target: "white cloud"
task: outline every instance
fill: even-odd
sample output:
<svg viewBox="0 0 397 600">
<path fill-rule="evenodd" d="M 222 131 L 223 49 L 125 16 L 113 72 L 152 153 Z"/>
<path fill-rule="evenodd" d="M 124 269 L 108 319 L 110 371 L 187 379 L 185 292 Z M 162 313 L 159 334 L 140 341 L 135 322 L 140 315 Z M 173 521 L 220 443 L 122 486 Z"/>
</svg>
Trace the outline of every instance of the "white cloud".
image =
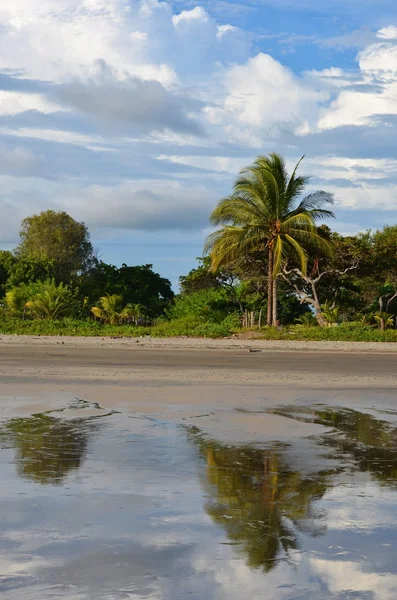
<svg viewBox="0 0 397 600">
<path fill-rule="evenodd" d="M 359 125 L 370 123 L 380 115 L 397 115 L 397 44 L 393 42 L 392 31 L 397 28 L 387 28 L 379 32 L 380 37 L 386 38 L 391 41 L 371 44 L 360 52 L 357 56 L 360 73 L 360 78 L 346 84 L 337 97 L 328 108 L 323 109 L 318 124 L 318 129 L 330 129 L 345 125 Z M 351 87 L 354 82 L 355 88 Z"/>
<path fill-rule="evenodd" d="M 267 54 L 260 53 L 255 57 L 250 59 L 247 64 L 234 66 L 227 71 L 224 76 L 225 97 L 220 107 L 208 107 L 206 111 L 208 119 L 215 124 L 225 123 L 228 133 L 235 133 L 236 140 L 241 134 L 241 129 L 245 130 L 251 134 L 253 145 L 260 145 L 267 132 L 276 135 L 280 128 L 287 128 L 296 132 L 306 130 L 316 114 L 319 103 L 328 97 L 327 92 L 318 92 L 303 81 L 294 76 L 291 71 Z"/>
<path fill-rule="evenodd" d="M 267 53 L 252 53 L 252 35 L 213 17 L 213 12 L 193 3 L 180 12 L 173 12 L 171 3 L 154 0 L 22 0 L 0 3 L 0 71 L 4 71 L 0 96 L 0 134 L 26 145 L 25 159 L 19 154 L 15 171 L 6 161 L 6 173 L 25 174 L 26 198 L 30 195 L 31 175 L 43 176 L 43 160 L 32 160 L 35 151 L 41 157 L 40 139 L 48 152 L 50 144 L 63 144 L 56 157 L 56 176 L 72 178 L 70 187 L 78 201 L 77 214 L 87 215 L 94 199 L 97 209 L 96 223 L 127 223 L 127 227 L 154 229 L 171 227 L 172 221 L 186 230 L 190 210 L 195 228 L 202 227 L 215 200 L 226 191 L 221 185 L 230 186 L 234 174 L 257 153 L 281 149 L 293 160 L 311 148 L 312 139 L 307 134 L 335 130 L 337 150 L 343 158 L 344 144 L 337 127 L 370 125 L 374 127 L 381 116 L 397 115 L 397 29 L 394 25 L 381 29 L 358 55 L 358 69 L 347 72 L 338 66 L 297 75 Z M 394 176 L 389 163 L 331 165 L 328 158 L 314 166 L 314 174 L 325 180 L 346 179 L 358 186 L 347 191 L 332 183 L 343 206 L 391 207 L 393 188 L 388 180 Z M 119 155 L 122 175 L 109 175 L 109 186 L 95 180 L 95 159 L 100 166 L 106 149 L 109 157 Z M 182 180 L 195 177 L 192 192 L 165 179 L 165 169 Z M 99 151 L 83 175 L 80 163 L 83 148 Z M 34 192 L 23 208 L 28 213 L 36 209 Z M 138 170 L 137 166 L 143 165 L 142 182 L 131 183 Z M 68 205 L 67 189 L 57 198 Z M 110 190 L 114 191 L 117 210 L 113 210 Z M 133 160 L 131 177 L 125 164 Z M 213 172 L 209 175 L 198 172 L 200 168 Z M 7 199 L 8 189 L 3 189 L 3 198 Z"/>
<path fill-rule="evenodd" d="M 386 27 L 385 27 L 379 30 L 377 35 L 379 38 L 391 40 L 389 39 L 397 39 L 397 27 L 393 25 L 390 26 Z"/>
<path fill-rule="evenodd" d="M 0 116 L 11 116 L 31 110 L 36 110 L 42 113 L 46 114 L 60 110 L 59 104 L 58 105 L 41 94 L 27 94 L 9 91 L 0 90 Z"/>
<path fill-rule="evenodd" d="M 359 53 L 358 57 L 360 69 L 365 79 L 368 80 L 371 76 L 375 81 L 384 82 L 396 82 L 397 70 L 397 45 L 393 43 L 383 43 L 379 44 L 373 44 Z"/>
<path fill-rule="evenodd" d="M 46 129 L 24 128 L 12 129 L 2 128 L 0 130 L 0 134 L 19 137 L 34 138 L 42 140 L 51 141 L 76 145 L 81 145 L 87 148 L 103 149 L 95 144 L 105 144 L 104 139 L 98 136 L 90 136 L 71 131 L 62 131 L 54 129 Z M 111 148 L 105 148 L 105 150 L 111 151 Z"/>
<path fill-rule="evenodd" d="M 359 159 L 347 158 L 340 156 L 326 156 L 312 159 L 308 158 L 305 162 L 306 169 L 310 171 L 311 175 L 329 179 L 342 178 L 354 183 L 363 183 L 368 184 L 368 179 L 369 181 L 386 179 L 394 176 L 397 171 L 397 160 L 387 159 Z"/>
</svg>

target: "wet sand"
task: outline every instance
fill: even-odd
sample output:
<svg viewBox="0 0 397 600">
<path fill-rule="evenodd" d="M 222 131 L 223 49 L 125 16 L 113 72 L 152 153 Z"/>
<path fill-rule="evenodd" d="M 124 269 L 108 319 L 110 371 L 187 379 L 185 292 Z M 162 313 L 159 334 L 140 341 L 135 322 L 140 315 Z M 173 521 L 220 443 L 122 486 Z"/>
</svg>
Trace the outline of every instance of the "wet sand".
<svg viewBox="0 0 397 600">
<path fill-rule="evenodd" d="M 56 338 L 32 340 L 19 338 L 18 342 L 0 344 L 0 416 L 41 412 L 67 406 L 71 398 L 82 398 L 91 402 L 98 402 L 104 407 L 123 411 L 130 416 L 146 415 L 173 422 L 198 426 L 219 439 L 241 442 L 274 439 L 280 440 L 316 432 L 316 425 L 291 423 L 274 415 L 263 416 L 257 412 L 282 404 L 306 405 L 320 403 L 369 409 L 381 404 L 383 408 L 396 408 L 397 352 L 365 350 L 361 352 L 315 349 L 286 350 L 252 346 L 230 346 L 230 341 L 224 341 L 222 348 L 205 339 L 207 347 L 188 348 L 153 344 L 152 340 L 137 344 L 122 340 L 60 340 Z"/>
</svg>

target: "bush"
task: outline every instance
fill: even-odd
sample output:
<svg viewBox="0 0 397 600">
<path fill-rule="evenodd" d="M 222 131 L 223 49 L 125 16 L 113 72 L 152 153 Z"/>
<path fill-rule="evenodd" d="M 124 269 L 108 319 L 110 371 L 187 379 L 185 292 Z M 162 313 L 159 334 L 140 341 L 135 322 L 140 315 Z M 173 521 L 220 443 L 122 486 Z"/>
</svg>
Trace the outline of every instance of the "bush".
<svg viewBox="0 0 397 600">
<path fill-rule="evenodd" d="M 228 324 L 220 323 L 204 323 L 198 319 L 185 318 L 161 323 L 153 327 L 148 329 L 148 333 L 153 337 L 204 337 L 208 338 L 225 337 L 229 336 L 231 333 L 231 328 Z"/>
<path fill-rule="evenodd" d="M 83 321 L 70 318 L 64 318 L 57 321 L 10 319 L 3 316 L 0 321 L 0 334 L 34 335 L 53 336 L 91 336 L 108 337 L 112 336 L 133 337 L 147 336 L 158 337 L 174 337 L 221 338 L 230 336 L 234 331 L 232 316 L 221 323 L 204 323 L 198 319 L 187 318 L 163 322 L 151 327 L 140 327 L 132 325 L 116 325 L 104 324 L 94 321 Z M 397 330 L 391 330 L 381 331 L 373 327 L 357 324 L 347 323 L 338 327 L 306 327 L 301 325 L 288 327 L 280 329 L 267 327 L 255 331 L 261 335 L 262 339 L 273 340 L 336 341 L 389 342 L 397 342 Z"/>
<path fill-rule="evenodd" d="M 397 342 L 397 330 L 388 330 L 384 332 L 369 326 L 355 324 L 353 327 L 348 323 L 336 327 L 315 327 L 293 326 L 279 330 L 272 328 L 266 328 L 261 330 L 263 339 L 276 340 L 326 341 L 388 342 Z"/>
<path fill-rule="evenodd" d="M 234 313 L 229 315 L 222 321 L 222 325 L 229 327 L 231 329 L 240 329 L 242 324 L 242 319 L 240 314 L 238 313 Z"/>
<path fill-rule="evenodd" d="M 183 294 L 176 297 L 174 305 L 170 309 L 166 311 L 167 315 L 170 320 L 190 319 L 204 322 L 221 323 L 228 315 L 228 303 L 225 297 L 225 292 L 222 290 L 209 289 L 190 294 Z"/>
</svg>

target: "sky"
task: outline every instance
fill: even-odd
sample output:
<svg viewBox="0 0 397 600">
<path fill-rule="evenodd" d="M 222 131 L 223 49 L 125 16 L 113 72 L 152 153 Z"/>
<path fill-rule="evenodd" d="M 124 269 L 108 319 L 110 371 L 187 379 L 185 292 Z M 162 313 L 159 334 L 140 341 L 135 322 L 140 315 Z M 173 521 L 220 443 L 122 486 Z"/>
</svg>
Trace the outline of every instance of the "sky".
<svg viewBox="0 0 397 600">
<path fill-rule="evenodd" d="M 10 249 L 17 244 L 21 219 L 45 209 L 66 210 L 72 217 L 87 224 L 100 258 L 113 264 L 150 264 L 177 287 L 178 276 L 188 272 L 202 253 L 203 240 L 209 232 L 209 214 L 219 199 L 230 193 L 237 173 L 258 155 L 274 151 L 284 154 L 290 169 L 305 154 L 301 170 L 312 177 L 308 191 L 322 189 L 334 193 L 336 219 L 331 226 L 344 235 L 397 223 L 397 7 L 394 0 L 174 0 L 14 0 L 0 3 L 0 248 Z"/>
</svg>

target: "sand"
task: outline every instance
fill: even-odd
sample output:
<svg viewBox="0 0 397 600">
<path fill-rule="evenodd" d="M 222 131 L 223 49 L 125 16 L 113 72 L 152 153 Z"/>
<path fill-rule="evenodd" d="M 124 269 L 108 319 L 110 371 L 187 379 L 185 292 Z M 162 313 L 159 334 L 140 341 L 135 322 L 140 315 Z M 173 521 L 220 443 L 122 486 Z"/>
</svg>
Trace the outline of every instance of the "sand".
<svg viewBox="0 0 397 600">
<path fill-rule="evenodd" d="M 268 413 L 269 409 L 286 404 L 312 405 L 320 403 L 347 406 L 368 411 L 380 408 L 392 411 L 396 410 L 397 346 L 380 344 L 374 345 L 274 342 L 234 342 L 230 340 L 185 340 L 73 338 L 2 336 L 0 343 L 0 418 L 66 408 L 77 398 L 99 403 L 106 409 L 120 410 L 129 418 L 154 418 L 200 428 L 205 433 L 222 441 L 262 443 L 267 440 L 287 441 L 291 438 L 316 434 L 319 426 L 290 420 Z"/>
<path fill-rule="evenodd" d="M 133 348 L 138 345 L 147 348 L 203 349 L 207 348 L 224 350 L 229 349 L 252 349 L 289 351 L 319 350 L 327 352 L 346 352 L 397 353 L 397 343 L 363 342 L 333 342 L 329 341 L 319 342 L 315 341 L 255 340 L 243 340 L 230 338 L 222 339 L 182 338 L 153 338 L 149 336 L 134 338 L 88 337 L 60 336 L 0 335 L 0 347 L 7 345 L 38 346 L 44 346 L 65 345 L 75 347 L 88 347 L 95 348 L 99 347 L 114 348 Z"/>
</svg>

